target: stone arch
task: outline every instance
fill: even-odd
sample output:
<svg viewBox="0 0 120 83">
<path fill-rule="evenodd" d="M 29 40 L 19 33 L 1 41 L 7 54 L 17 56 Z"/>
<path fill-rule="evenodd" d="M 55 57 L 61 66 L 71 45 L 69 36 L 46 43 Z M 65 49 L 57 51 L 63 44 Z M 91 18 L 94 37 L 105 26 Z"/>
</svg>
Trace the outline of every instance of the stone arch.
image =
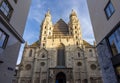
<svg viewBox="0 0 120 83">
<path fill-rule="evenodd" d="M 59 72 L 56 76 L 56 83 L 66 83 L 66 76 L 63 72 Z"/>
<path fill-rule="evenodd" d="M 65 66 L 65 48 L 64 44 L 60 43 L 60 44 L 57 49 L 57 66 L 61 67 L 59 66 Z"/>
<path fill-rule="evenodd" d="M 79 47 L 78 47 L 75 49 L 76 57 L 82 57 L 83 55 L 83 51 L 84 53 L 83 49 L 82 49 Z"/>
<path fill-rule="evenodd" d="M 48 51 L 44 48 L 43 48 L 39 50 L 37 56 L 39 58 L 43 58 L 43 54 L 44 56 L 44 58 L 48 58 Z"/>
</svg>

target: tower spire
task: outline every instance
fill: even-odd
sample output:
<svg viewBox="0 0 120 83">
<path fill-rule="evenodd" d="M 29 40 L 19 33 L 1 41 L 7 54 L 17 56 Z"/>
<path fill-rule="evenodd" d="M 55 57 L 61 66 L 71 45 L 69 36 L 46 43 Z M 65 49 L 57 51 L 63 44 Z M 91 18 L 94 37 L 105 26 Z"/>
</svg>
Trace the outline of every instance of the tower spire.
<svg viewBox="0 0 120 83">
<path fill-rule="evenodd" d="M 77 16 L 76 12 L 72 9 L 72 11 L 70 15 L 70 17 L 73 16 Z"/>
<path fill-rule="evenodd" d="M 47 17 L 48 16 L 52 17 L 51 16 L 49 8 L 45 16 Z"/>
<path fill-rule="evenodd" d="M 50 11 L 49 8 L 45 15 L 45 17 L 42 23 L 41 28 L 41 33 L 40 37 L 41 36 L 40 38 L 41 42 L 40 40 L 41 45 L 40 43 L 41 47 L 45 47 L 46 45 L 46 43 L 48 36 L 52 36 L 52 32 L 53 28 L 51 17 Z"/>
</svg>

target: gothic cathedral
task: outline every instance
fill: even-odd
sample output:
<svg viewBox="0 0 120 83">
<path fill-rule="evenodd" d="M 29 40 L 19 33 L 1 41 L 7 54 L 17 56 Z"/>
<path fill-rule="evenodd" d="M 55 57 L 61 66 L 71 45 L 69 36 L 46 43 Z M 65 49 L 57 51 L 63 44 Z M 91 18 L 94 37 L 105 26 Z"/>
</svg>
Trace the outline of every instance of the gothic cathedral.
<svg viewBox="0 0 120 83">
<path fill-rule="evenodd" d="M 102 83 L 101 79 L 100 70 L 97 60 L 97 55 L 95 47 L 95 45 L 92 45 L 82 39 L 81 29 L 80 25 L 79 20 L 75 11 L 73 9 L 69 17 L 69 21 L 68 24 L 66 23 L 61 19 L 55 24 L 52 23 L 52 21 L 50 11 L 47 12 L 43 21 L 41 25 L 40 35 L 40 39 L 31 45 L 27 45 L 27 42 L 25 45 L 22 60 L 19 66 L 19 68 L 17 76 L 17 83 Z"/>
</svg>

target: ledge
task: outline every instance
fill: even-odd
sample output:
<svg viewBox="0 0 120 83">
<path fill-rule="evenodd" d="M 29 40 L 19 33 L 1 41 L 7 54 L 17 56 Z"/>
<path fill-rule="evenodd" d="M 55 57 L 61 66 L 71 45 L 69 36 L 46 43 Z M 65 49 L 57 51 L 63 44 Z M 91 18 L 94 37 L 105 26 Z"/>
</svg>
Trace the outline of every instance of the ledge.
<svg viewBox="0 0 120 83">
<path fill-rule="evenodd" d="M 16 38 L 22 43 L 26 42 L 25 41 L 22 37 L 13 27 L 5 18 L 4 20 L 4 18 L 0 13 L 0 22 L 4 24 L 4 25 Z"/>
</svg>

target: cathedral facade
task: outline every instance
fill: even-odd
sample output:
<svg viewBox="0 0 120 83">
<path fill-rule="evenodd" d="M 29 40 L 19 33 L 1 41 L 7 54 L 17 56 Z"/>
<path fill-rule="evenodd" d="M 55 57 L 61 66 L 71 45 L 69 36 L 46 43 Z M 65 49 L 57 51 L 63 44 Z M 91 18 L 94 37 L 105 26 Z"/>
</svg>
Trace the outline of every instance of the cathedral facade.
<svg viewBox="0 0 120 83">
<path fill-rule="evenodd" d="M 70 18 L 70 20 L 67 25 L 61 18 L 56 24 L 53 24 L 51 19 L 51 15 L 49 11 L 47 12 L 43 21 L 41 25 L 40 35 L 40 39 L 36 42 L 31 45 L 27 45 L 27 42 L 25 45 L 22 60 L 19 66 L 19 68 L 18 73 L 16 77 L 17 79 L 17 83 L 102 83 L 101 78 L 100 71 L 97 60 L 97 54 L 95 49 L 95 45 L 90 45 L 89 43 L 82 39 L 81 29 L 80 25 L 79 20 L 75 11 L 72 10 L 72 11 L 69 18 Z"/>
</svg>

